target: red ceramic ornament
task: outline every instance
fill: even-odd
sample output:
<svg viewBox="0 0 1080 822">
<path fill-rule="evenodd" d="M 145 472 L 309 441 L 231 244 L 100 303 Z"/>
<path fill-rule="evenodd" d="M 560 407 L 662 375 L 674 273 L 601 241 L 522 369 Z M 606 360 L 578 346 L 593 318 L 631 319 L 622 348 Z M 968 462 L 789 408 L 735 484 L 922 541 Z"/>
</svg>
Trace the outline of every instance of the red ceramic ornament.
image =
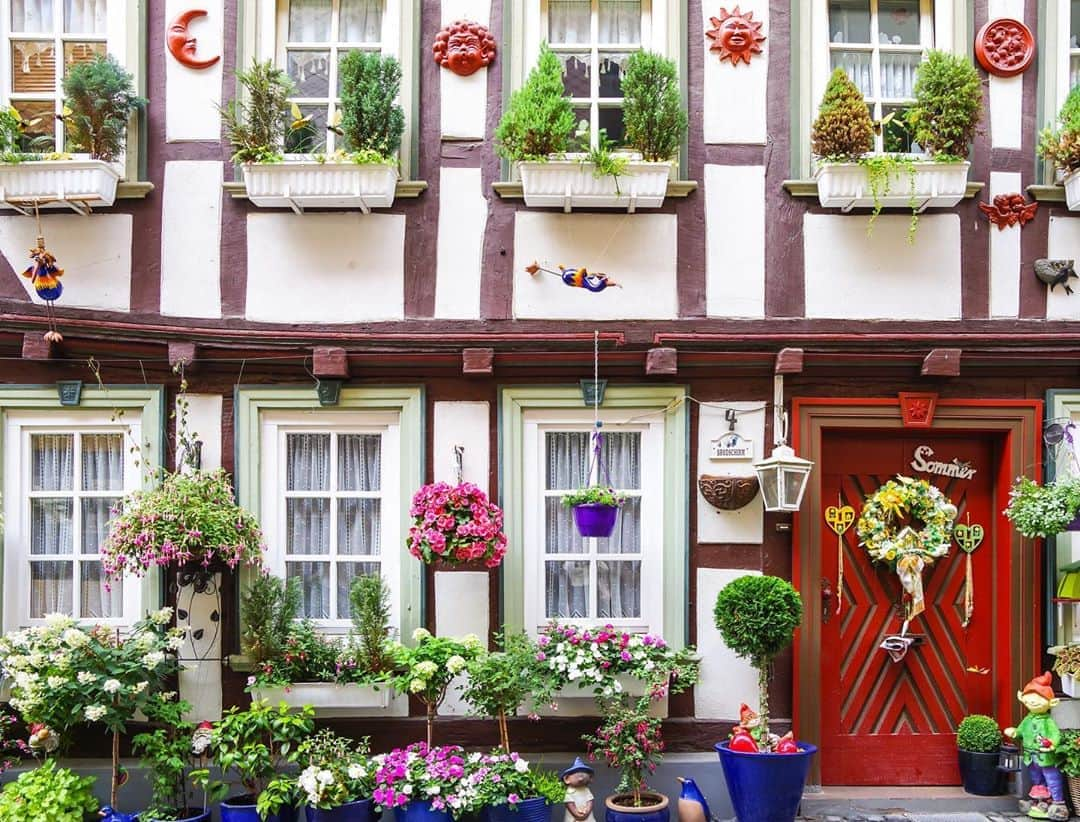
<svg viewBox="0 0 1080 822">
<path fill-rule="evenodd" d="M 1033 219 L 1038 208 L 1038 202 L 1028 203 L 1022 193 L 996 195 L 993 199 L 991 204 L 980 202 L 979 207 L 992 224 L 996 225 L 999 230 L 1003 230 L 1007 227 L 1018 225 L 1022 227 L 1028 222 Z"/>
<path fill-rule="evenodd" d="M 1009 18 L 999 18 L 988 22 L 981 28 L 975 40 L 975 55 L 980 65 L 990 74 L 1001 77 L 1010 77 L 1022 73 L 1033 61 L 1035 54 L 1035 40 L 1031 31 L 1023 22 Z"/>
<path fill-rule="evenodd" d="M 432 49 L 435 62 L 460 76 L 468 76 L 492 63 L 496 55 L 496 45 L 494 37 L 486 27 L 477 22 L 458 20 L 441 30 L 436 36 Z"/>
<path fill-rule="evenodd" d="M 758 753 L 759 749 L 757 744 L 751 735 L 744 730 L 740 730 L 733 735 L 729 744 L 729 750 L 739 752 Z"/>
<path fill-rule="evenodd" d="M 719 17 L 710 17 L 710 23 L 714 27 L 706 32 L 706 36 L 713 41 L 709 50 L 719 54 L 720 61 L 729 60 L 732 66 L 737 66 L 741 60 L 749 66 L 752 56 L 762 54 L 762 44 L 767 38 L 761 32 L 763 21 L 753 21 L 753 11 L 743 13 L 737 5 L 730 14 L 726 8 L 720 8 Z"/>
<path fill-rule="evenodd" d="M 197 40 L 189 34 L 190 23 L 195 19 L 209 15 L 207 11 L 202 9 L 192 9 L 180 13 L 168 27 L 166 38 L 168 50 L 179 63 L 193 69 L 201 70 L 211 67 L 221 59 L 219 55 L 206 59 L 200 59 L 196 58 L 197 46 Z"/>
<path fill-rule="evenodd" d="M 793 736 L 790 731 L 782 737 L 781 736 L 774 753 L 783 754 L 791 754 L 800 752 Z"/>
</svg>

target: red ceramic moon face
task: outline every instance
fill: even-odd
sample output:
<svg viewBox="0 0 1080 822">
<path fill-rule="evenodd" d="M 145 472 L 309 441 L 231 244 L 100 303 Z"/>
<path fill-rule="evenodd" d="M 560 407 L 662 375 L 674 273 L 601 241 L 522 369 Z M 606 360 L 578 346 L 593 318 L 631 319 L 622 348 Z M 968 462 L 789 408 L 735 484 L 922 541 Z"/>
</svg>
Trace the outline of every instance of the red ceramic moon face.
<svg viewBox="0 0 1080 822">
<path fill-rule="evenodd" d="M 495 59 L 496 49 L 494 38 L 484 25 L 468 21 L 456 21 L 439 32 L 433 45 L 433 55 L 436 63 L 460 76 L 468 76 L 488 65 Z"/>
<path fill-rule="evenodd" d="M 1025 24 L 1017 20 L 1006 18 L 1001 18 L 987 22 L 978 33 L 975 43 L 975 53 L 979 63 L 988 73 L 1002 77 L 1014 76 L 1021 73 L 1032 63 L 1035 53 L 1035 41 L 1031 31 Z"/>
<path fill-rule="evenodd" d="M 189 34 L 189 26 L 191 21 L 209 14 L 204 10 L 196 9 L 183 12 L 177 16 L 169 26 L 166 37 L 168 50 L 179 63 L 194 69 L 205 69 L 220 61 L 220 55 L 208 59 L 202 60 L 196 56 L 197 48 L 197 40 Z"/>
<path fill-rule="evenodd" d="M 761 44 L 767 39 L 761 32 L 762 22 L 753 20 L 753 12 L 742 13 L 737 5 L 730 14 L 725 8 L 720 8 L 720 17 L 709 18 L 713 28 L 705 33 L 712 41 L 710 50 L 718 53 L 721 61 L 729 60 L 732 65 L 738 65 L 740 61 L 749 64 L 753 55 L 762 53 Z"/>
</svg>

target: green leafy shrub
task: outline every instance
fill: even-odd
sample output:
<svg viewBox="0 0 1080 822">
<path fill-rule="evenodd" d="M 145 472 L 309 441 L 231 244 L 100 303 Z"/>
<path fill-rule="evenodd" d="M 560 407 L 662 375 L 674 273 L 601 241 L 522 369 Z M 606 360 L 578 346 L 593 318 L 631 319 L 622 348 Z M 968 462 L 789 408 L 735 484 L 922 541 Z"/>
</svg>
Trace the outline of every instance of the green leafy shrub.
<svg viewBox="0 0 1080 822">
<path fill-rule="evenodd" d="M 367 158 L 367 162 L 385 162 L 393 160 L 399 148 L 405 125 L 404 112 L 397 102 L 401 79 L 401 69 L 397 60 L 390 56 L 357 50 L 349 52 L 342 60 L 339 69 L 341 92 L 342 129 L 350 149 Z"/>
<path fill-rule="evenodd" d="M 1042 486 L 1027 477 L 1019 477 L 1010 490 L 1009 504 L 1004 513 L 1019 533 L 1030 538 L 1048 538 L 1064 531 L 1080 510 L 1080 477 L 1065 479 Z"/>
<path fill-rule="evenodd" d="M 611 487 L 595 485 L 564 494 L 561 502 L 566 506 L 571 507 L 584 504 L 596 504 L 614 507 L 621 507 L 626 501 L 625 497 L 621 496 Z"/>
<path fill-rule="evenodd" d="M 381 674 L 390 672 L 394 666 L 390 634 L 390 590 L 380 574 L 363 574 L 354 578 L 350 588 L 350 599 L 353 627 L 350 639 L 358 667 L 371 674 Z"/>
<path fill-rule="evenodd" d="M 565 96 L 562 77 L 562 67 L 558 57 L 545 44 L 541 45 L 539 60 L 520 89 L 514 92 L 495 132 L 498 154 L 512 161 L 546 160 L 549 154 L 565 153 L 576 120 L 569 98 Z"/>
<path fill-rule="evenodd" d="M 1062 729 L 1061 734 L 1061 741 L 1057 748 L 1061 770 L 1069 777 L 1080 777 L 1080 729 Z"/>
<path fill-rule="evenodd" d="M 0 161 L 8 163 L 16 163 L 26 160 L 40 159 L 41 154 L 32 152 L 48 151 L 52 146 L 53 136 L 46 134 L 41 134 L 31 138 L 27 133 L 28 128 L 38 125 L 40 117 L 26 122 L 14 106 L 10 106 L 5 109 L 0 109 Z"/>
<path fill-rule="evenodd" d="M 1074 86 L 1070 92 L 1058 115 L 1056 128 L 1046 128 L 1040 131 L 1038 149 L 1040 156 L 1054 163 L 1057 168 L 1069 173 L 1080 168 L 1080 86 Z"/>
<path fill-rule="evenodd" d="M 300 610 L 301 598 L 300 580 L 296 576 L 285 580 L 264 571 L 257 574 L 241 598 L 241 611 L 244 615 L 245 622 L 241 637 L 241 645 L 244 652 L 257 666 L 283 655 L 286 642 Z"/>
<path fill-rule="evenodd" d="M 34 820 L 53 822 L 83 822 L 85 815 L 95 813 L 99 807 L 92 791 L 94 777 L 81 777 L 66 768 L 57 768 L 55 760 L 49 759 L 37 768 L 22 774 L 13 782 L 6 784 L 0 794 L 0 822 L 27 822 Z"/>
<path fill-rule="evenodd" d="M 957 728 L 957 747 L 965 751 L 986 753 L 997 752 L 1001 744 L 1001 732 L 996 720 L 988 716 L 979 714 L 965 716 Z"/>
<path fill-rule="evenodd" d="M 662 720 L 658 717 L 650 716 L 643 704 L 630 707 L 621 705 L 612 708 L 606 713 L 602 724 L 595 733 L 582 736 L 591 757 L 602 757 L 609 767 L 620 772 L 620 778 L 614 799 L 621 804 L 630 804 L 635 807 L 643 807 L 642 791 L 646 789 L 645 773 L 654 773 L 663 756 Z M 630 803 L 617 795 L 627 793 Z"/>
<path fill-rule="evenodd" d="M 874 140 L 873 122 L 861 91 L 841 68 L 837 68 L 830 77 L 816 118 L 812 126 L 811 143 L 813 154 L 825 161 L 836 162 L 854 161 L 873 150 Z"/>
<path fill-rule="evenodd" d="M 71 112 L 64 115 L 67 136 L 75 150 L 89 152 L 93 158 L 111 162 L 122 154 L 125 147 L 128 123 L 132 115 L 146 104 L 147 100 L 135 93 L 133 77 L 110 55 L 100 55 L 87 62 L 78 63 L 66 70 L 62 83 L 66 106 Z"/>
<path fill-rule="evenodd" d="M 628 145 L 640 152 L 646 161 L 666 161 L 676 156 L 688 125 L 687 115 L 682 102 L 675 63 L 661 55 L 645 51 L 638 51 L 629 58 L 622 84 L 625 140 Z"/>
<path fill-rule="evenodd" d="M 281 162 L 281 148 L 284 141 L 288 108 L 288 98 L 293 89 L 293 83 L 284 71 L 275 67 L 272 61 L 259 62 L 253 60 L 251 68 L 246 71 L 237 70 L 236 74 L 241 90 L 238 97 L 219 107 L 226 137 L 233 147 L 233 162 L 250 163 Z"/>
<path fill-rule="evenodd" d="M 768 739 L 768 685 L 770 665 L 774 657 L 789 646 L 802 619 L 803 608 L 800 596 L 790 583 L 777 577 L 769 576 L 745 575 L 727 584 L 718 594 L 714 610 L 715 623 L 726 645 L 736 654 L 749 660 L 759 673 L 760 724 L 763 739 Z"/>
<path fill-rule="evenodd" d="M 210 729 L 204 725 L 199 727 L 183 718 L 193 708 L 188 702 L 176 700 L 173 693 L 158 693 L 145 706 L 145 715 L 156 728 L 136 735 L 132 740 L 132 751 L 141 758 L 141 764 L 150 770 L 152 795 L 150 806 L 143 815 L 144 819 L 155 820 L 181 819 L 196 815 L 195 804 L 189 802 L 189 774 L 194 768 L 195 757 L 209 744 Z"/>
<path fill-rule="evenodd" d="M 946 161 L 967 159 L 982 112 L 982 85 L 977 71 L 969 59 L 937 50 L 930 50 L 925 61 L 918 68 L 913 91 L 915 103 L 907 109 L 905 116 L 914 140 L 933 158 Z"/>
</svg>

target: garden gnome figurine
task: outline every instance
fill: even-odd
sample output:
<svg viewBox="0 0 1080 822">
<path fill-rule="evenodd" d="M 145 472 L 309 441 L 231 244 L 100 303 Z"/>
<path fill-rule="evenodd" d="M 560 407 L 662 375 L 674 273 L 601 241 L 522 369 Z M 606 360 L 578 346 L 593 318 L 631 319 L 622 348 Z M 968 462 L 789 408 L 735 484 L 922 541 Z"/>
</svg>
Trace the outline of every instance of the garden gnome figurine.
<svg viewBox="0 0 1080 822">
<path fill-rule="evenodd" d="M 1058 704 L 1051 686 L 1051 673 L 1045 672 L 1028 683 L 1016 695 L 1028 712 L 1018 726 L 1004 729 L 1004 734 L 1021 742 L 1023 761 L 1028 770 L 1032 786 L 1027 800 L 1020 800 L 1019 809 L 1032 818 L 1056 820 L 1062 822 L 1070 817 L 1066 803 L 1064 779 L 1058 765 L 1059 757 L 1057 748 L 1061 740 L 1060 732 L 1050 715 L 1050 709 Z"/>
<path fill-rule="evenodd" d="M 706 799 L 692 778 L 677 777 L 682 787 L 678 802 L 678 822 L 711 822 L 711 815 Z"/>
<path fill-rule="evenodd" d="M 564 816 L 564 822 L 596 822 L 593 813 L 593 795 L 589 787 L 595 771 L 578 756 L 572 765 L 561 773 L 561 777 L 567 789 L 565 800 L 566 812 Z"/>
</svg>

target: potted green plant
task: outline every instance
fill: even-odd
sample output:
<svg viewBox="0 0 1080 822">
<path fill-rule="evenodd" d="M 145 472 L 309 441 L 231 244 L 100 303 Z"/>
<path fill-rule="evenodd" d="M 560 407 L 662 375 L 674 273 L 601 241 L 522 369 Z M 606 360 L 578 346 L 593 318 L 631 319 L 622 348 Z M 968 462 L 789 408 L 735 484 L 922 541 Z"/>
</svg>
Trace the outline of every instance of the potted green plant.
<svg viewBox="0 0 1080 822">
<path fill-rule="evenodd" d="M 981 714 L 972 714 L 963 718 L 958 726 L 956 736 L 959 766 L 964 789 L 969 793 L 982 796 L 1001 795 L 1004 787 L 1003 773 L 998 768 L 999 751 L 1002 739 L 1001 730 L 994 718 Z"/>
<path fill-rule="evenodd" d="M 345 54 L 338 67 L 342 101 L 329 126 L 345 145 L 330 155 L 310 152 L 312 123 L 294 102 L 291 107 L 291 125 L 265 123 L 254 107 L 283 112 L 291 89 L 289 78 L 270 65 L 256 63 L 250 71 L 237 74 L 250 102 L 233 102 L 224 109 L 228 135 L 243 138 L 250 131 L 260 131 L 256 156 L 249 160 L 242 157 L 248 200 L 260 207 L 290 207 L 299 212 L 308 207 L 353 208 L 367 213 L 372 209 L 392 206 L 398 177 L 397 155 L 404 130 L 404 113 L 398 101 L 402 71 L 395 57 L 356 49 Z M 243 139 L 233 145 L 243 147 Z"/>
<path fill-rule="evenodd" d="M 1067 97 L 1058 115 L 1056 127 L 1047 127 L 1040 132 L 1038 146 L 1039 155 L 1052 162 L 1057 170 L 1061 174 L 1069 210 L 1080 210 L 1080 157 L 1080 86 L 1074 86 Z"/>
<path fill-rule="evenodd" d="M 5 785 L 0 794 L 0 822 L 28 822 L 32 820 L 55 820 L 59 822 L 80 822 L 97 814 L 98 804 L 93 792 L 94 778 L 89 776 L 79 776 L 67 768 L 58 767 L 55 760 L 49 758 L 38 767 L 20 774 L 16 780 Z"/>
<path fill-rule="evenodd" d="M 662 758 L 664 748 L 661 729 L 662 720 L 647 713 L 642 702 L 629 705 L 615 705 L 606 713 L 603 723 L 594 734 L 587 734 L 582 737 L 591 755 L 603 758 L 610 768 L 620 771 L 620 780 L 615 789 L 615 793 L 605 799 L 607 822 L 666 822 L 669 818 L 669 799 L 664 795 L 648 789 L 645 779 L 646 772 L 653 773 Z"/>
<path fill-rule="evenodd" d="M 418 628 L 412 633 L 413 647 L 397 644 L 394 657 L 397 670 L 394 680 L 394 687 L 399 693 L 408 694 L 416 698 L 426 706 L 427 746 L 431 747 L 434 725 L 439 707 L 445 698 L 448 688 L 457 676 L 465 671 L 469 663 L 483 652 L 483 647 L 478 637 L 470 634 L 460 639 L 434 636 L 424 628 Z"/>
<path fill-rule="evenodd" d="M 576 526 L 582 537 L 608 538 L 613 533 L 619 509 L 625 504 L 626 499 L 612 488 L 600 485 L 593 485 L 563 495 L 562 504 L 572 508 Z"/>
<path fill-rule="evenodd" d="M 1026 477 L 1019 477 L 1010 489 L 1009 504 L 1004 513 L 1019 533 L 1030 538 L 1048 538 L 1068 530 L 1080 530 L 1080 520 L 1076 517 L 1080 509 L 1080 477 L 1067 477 L 1045 485 L 1041 485 Z"/>
<path fill-rule="evenodd" d="M 1080 729 L 1062 729 L 1061 734 L 1061 741 L 1058 747 L 1059 760 L 1062 773 L 1066 776 L 1070 797 L 1074 810 L 1080 806 Z"/>
<path fill-rule="evenodd" d="M 185 719 L 192 707 L 189 703 L 176 699 L 174 693 L 158 693 L 145 705 L 144 712 L 153 729 L 142 732 L 132 738 L 132 751 L 141 758 L 141 764 L 149 770 L 152 790 L 150 807 L 138 816 L 139 822 L 210 822 L 210 812 L 207 808 L 204 794 L 201 808 L 191 803 L 192 787 L 190 775 L 209 746 L 211 730 L 208 722 L 198 725 Z"/>
<path fill-rule="evenodd" d="M 770 820 L 794 819 L 801 799 L 812 756 L 818 749 L 809 743 L 785 744 L 769 732 L 769 680 L 773 659 L 789 646 L 802 619 L 803 610 L 800 596 L 790 583 L 777 577 L 762 575 L 746 575 L 731 581 L 718 594 L 714 609 L 715 624 L 725 644 L 736 654 L 747 659 L 757 669 L 759 686 L 759 719 L 757 739 L 749 738 L 749 750 L 741 745 L 737 751 L 726 741 L 714 745 L 721 760 L 728 789 L 738 819 L 761 818 L 766 811 Z M 757 788 L 769 784 L 771 791 L 763 797 Z"/>
<path fill-rule="evenodd" d="M 1078 687 L 1078 678 L 1080 678 L 1080 644 L 1070 644 L 1063 646 L 1054 646 L 1047 649 L 1050 654 L 1056 656 L 1052 671 L 1059 676 L 1061 683 L 1061 689 L 1067 696 L 1076 697 L 1080 691 Z"/>
<path fill-rule="evenodd" d="M 190 774 L 195 783 L 204 787 L 212 799 L 221 801 L 220 809 L 222 822 L 290 822 L 295 819 L 295 793 L 290 790 L 267 790 L 279 772 L 298 761 L 300 744 L 314 733 L 314 712 L 309 706 L 296 711 L 284 704 L 272 707 L 264 700 L 252 704 L 249 710 L 241 711 L 235 706 L 227 710 L 220 721 L 213 726 L 209 749 L 209 762 L 219 769 L 222 780 L 211 780 L 208 768 L 200 769 Z M 230 796 L 230 786 L 236 784 L 243 793 Z"/>
<path fill-rule="evenodd" d="M 69 66 L 63 79 L 64 112 L 62 116 L 67 143 L 76 154 L 66 154 L 62 145 L 44 156 L 27 152 L 51 138 L 47 137 L 32 141 L 26 139 L 26 124 L 14 109 L 9 110 L 0 124 L 0 139 L 3 143 L 3 163 L 0 167 L 0 185 L 6 202 L 33 203 L 39 201 L 56 205 L 72 205 L 81 209 L 91 206 L 112 206 L 122 172 L 119 162 L 125 150 L 127 129 L 135 113 L 148 102 L 136 93 L 132 76 L 110 55 L 98 55 L 91 60 Z"/>
<path fill-rule="evenodd" d="M 263 793 L 264 797 L 277 797 L 276 802 L 305 804 L 307 822 L 369 822 L 372 818 L 373 795 L 376 769 L 368 754 L 368 739 L 356 741 L 338 735 L 328 729 L 323 729 L 300 745 L 298 760 L 299 773 L 280 774 L 271 781 Z"/>
<path fill-rule="evenodd" d="M 550 822 L 552 807 L 563 805 L 567 789 L 558 773 L 532 768 L 529 762 L 516 753 L 505 751 L 497 751 L 487 755 L 469 757 L 460 792 L 470 799 L 458 812 L 466 815 L 474 813 L 486 814 L 492 822 Z"/>
<path fill-rule="evenodd" d="M 917 224 L 917 214 L 927 207 L 953 207 L 965 196 L 969 169 L 967 159 L 982 111 L 982 88 L 978 73 L 968 59 L 932 49 L 918 67 L 913 92 L 915 101 L 899 118 L 887 117 L 905 125 L 922 154 L 871 154 L 873 129 L 887 127 L 890 122 L 872 123 L 860 91 L 840 68 L 832 74 L 812 134 L 812 149 L 818 160 L 816 175 L 820 205 L 848 210 L 855 207 L 872 208 L 874 216 L 884 208 L 906 208 L 912 210 L 912 235 Z"/>
</svg>

